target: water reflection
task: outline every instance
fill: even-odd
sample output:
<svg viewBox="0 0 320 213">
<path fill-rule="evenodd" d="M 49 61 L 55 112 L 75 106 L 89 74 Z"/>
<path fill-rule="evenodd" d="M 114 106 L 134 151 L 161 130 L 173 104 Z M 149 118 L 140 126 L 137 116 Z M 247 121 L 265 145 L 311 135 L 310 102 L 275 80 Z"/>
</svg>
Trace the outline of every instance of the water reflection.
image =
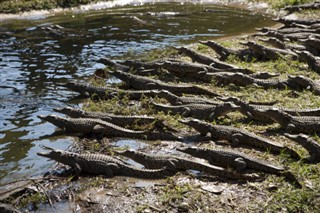
<svg viewBox="0 0 320 213">
<path fill-rule="evenodd" d="M 39 145 L 43 144 L 53 147 L 64 149 L 72 143 L 72 138 L 63 136 L 47 137 L 41 137 L 55 132 L 55 127 L 47 123 L 41 123 L 36 115 L 43 114 L 49 114 L 53 112 L 52 108 L 68 105 L 77 106 L 83 101 L 75 98 L 72 92 L 56 86 L 56 82 L 63 82 L 73 79 L 83 80 L 102 65 L 94 62 L 103 57 L 120 58 L 128 54 L 132 56 L 138 55 L 152 49 L 175 45 L 179 43 L 190 43 L 200 39 L 233 35 L 252 30 L 256 27 L 266 26 L 272 24 L 268 18 L 242 10 L 213 5 L 166 3 L 144 4 L 138 7 L 127 6 L 83 13 L 75 13 L 69 12 L 39 20 L 8 20 L 0 23 L 0 145 L 0 175 L 1 183 L 23 176 L 33 175 L 46 170 L 51 163 L 38 157 L 35 153 L 41 149 Z"/>
</svg>

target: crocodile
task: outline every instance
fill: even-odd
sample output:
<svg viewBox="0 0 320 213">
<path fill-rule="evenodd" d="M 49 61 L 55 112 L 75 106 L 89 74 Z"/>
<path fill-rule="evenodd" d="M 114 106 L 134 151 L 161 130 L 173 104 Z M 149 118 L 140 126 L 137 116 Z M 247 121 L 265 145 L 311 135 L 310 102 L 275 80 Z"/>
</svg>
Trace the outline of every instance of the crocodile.
<svg viewBox="0 0 320 213">
<path fill-rule="evenodd" d="M 231 112 L 236 110 L 240 108 L 234 104 L 230 102 L 226 102 L 218 105 L 196 104 L 192 104 L 180 105 L 175 106 L 159 104 L 152 102 L 150 102 L 155 110 L 159 111 L 163 111 L 167 113 L 179 114 L 183 116 L 184 117 L 192 117 L 200 119 L 204 119 L 210 121 L 212 121 L 221 116 L 223 116 L 230 112 Z"/>
<path fill-rule="evenodd" d="M 280 124 L 282 128 L 290 132 L 301 133 L 309 133 L 320 132 L 320 116 L 293 116 L 276 108 L 271 108 L 267 109 L 258 109 L 257 112 L 261 113 L 266 116 L 267 116 L 274 121 Z"/>
<path fill-rule="evenodd" d="M 307 160 L 306 158 L 305 161 L 312 163 L 319 163 L 320 161 L 320 145 L 318 142 L 307 135 L 303 134 L 294 135 L 286 133 L 285 132 L 285 136 L 295 141 L 302 146 L 309 152 L 310 156 Z"/>
<path fill-rule="evenodd" d="M 272 152 L 277 154 L 283 152 L 288 153 L 292 158 L 296 159 L 300 159 L 300 156 L 293 150 L 287 147 L 263 137 L 257 135 L 246 130 L 230 126 L 220 125 L 213 125 L 209 123 L 195 119 L 181 120 L 180 118 L 179 122 L 189 126 L 197 130 L 200 134 L 205 135 L 210 132 L 212 138 L 216 140 L 227 140 L 233 146 L 241 145 L 242 144 L 246 146 L 254 147 L 259 149 Z"/>
<path fill-rule="evenodd" d="M 307 89 L 311 91 L 316 95 L 320 95 L 320 83 L 307 77 L 300 75 L 296 76 L 292 76 L 290 75 L 289 74 L 287 83 L 290 88 L 297 89 Z"/>
<path fill-rule="evenodd" d="M 211 48 L 220 56 L 220 60 L 224 60 L 223 61 L 227 59 L 229 55 L 234 55 L 238 57 L 242 60 L 249 61 L 253 58 L 255 58 L 259 59 L 261 56 L 256 54 L 256 53 L 249 49 L 235 49 L 227 48 L 221 45 L 216 42 L 212 41 L 199 41 L 199 43 L 200 43 L 207 46 Z"/>
<path fill-rule="evenodd" d="M 320 59 L 318 59 L 309 52 L 307 51 L 296 51 L 299 56 L 299 58 L 301 61 L 305 61 L 308 65 L 311 70 L 313 70 L 319 74 L 320 74 Z"/>
<path fill-rule="evenodd" d="M 184 157 L 177 156 L 171 155 L 152 155 L 130 149 L 129 150 L 119 151 L 115 152 L 118 154 L 130 158 L 139 163 L 143 165 L 148 169 L 160 169 L 165 167 L 169 170 L 177 171 L 182 170 L 182 171 L 191 170 L 198 170 L 211 175 L 217 176 L 221 178 L 226 178 L 236 180 L 256 180 L 256 177 L 254 177 L 247 175 L 231 171 L 220 167 L 214 166 L 210 164 L 202 162 L 196 159 L 192 159 Z"/>
<path fill-rule="evenodd" d="M 75 170 L 75 175 L 78 176 L 82 173 L 86 173 L 96 175 L 103 175 L 109 178 L 119 175 L 122 176 L 130 176 L 139 178 L 154 179 L 164 178 L 172 173 L 172 171 L 169 172 L 166 168 L 156 169 L 144 169 L 136 167 L 131 165 L 125 164 L 121 161 L 110 156 L 102 154 L 96 154 L 92 153 L 84 154 L 80 154 L 46 147 L 44 147 L 50 151 L 46 152 L 38 152 L 37 155 L 48 158 L 69 166 Z"/>
<path fill-rule="evenodd" d="M 253 41 L 248 41 L 246 42 L 239 42 L 242 44 L 247 46 L 251 49 L 256 52 L 260 55 L 262 55 L 264 59 L 276 60 L 283 57 L 284 56 L 290 56 L 294 59 L 298 58 L 297 54 L 289 50 L 285 50 L 276 48 L 268 47 L 261 45 Z"/>
<path fill-rule="evenodd" d="M 146 77 L 144 77 L 127 73 L 120 71 L 107 71 L 112 75 L 113 75 L 126 83 L 127 85 L 132 87 L 136 89 L 146 90 L 150 89 L 151 90 L 157 89 L 160 90 L 162 89 L 167 90 L 175 94 L 181 94 L 185 93 L 190 94 L 195 94 L 199 95 L 200 94 L 204 95 L 213 96 L 215 97 L 219 95 L 209 90 L 195 85 L 185 84 L 179 84 L 179 85 L 172 83 L 166 83 L 161 81 Z"/>
<path fill-rule="evenodd" d="M 229 149 L 214 148 L 210 149 L 205 148 L 201 148 L 194 146 L 190 147 L 185 147 L 177 148 L 177 150 L 191 155 L 195 157 L 206 159 L 210 164 L 225 167 L 231 167 L 239 171 L 246 169 L 250 169 L 259 171 L 264 172 L 270 174 L 274 174 L 279 176 L 283 176 L 293 183 L 298 187 L 301 188 L 301 185 L 292 173 L 284 168 L 273 164 L 264 160 L 256 158 L 240 152 Z"/>
<path fill-rule="evenodd" d="M 226 102 L 226 101 L 231 102 L 241 107 L 239 110 L 241 113 L 245 115 L 251 119 L 265 122 L 266 121 L 272 121 L 272 120 L 268 118 L 268 117 L 256 112 L 257 109 L 267 109 L 275 107 L 270 105 L 265 105 L 262 103 L 258 105 L 248 103 L 248 102 L 243 101 L 238 98 L 234 97 L 219 97 L 216 99 Z M 290 109 L 282 107 L 276 107 L 283 111 L 291 115 L 296 116 L 320 116 L 320 108 L 304 109 Z"/>
<path fill-rule="evenodd" d="M 93 133 L 98 135 L 102 135 L 108 137 L 123 137 L 139 139 L 150 140 L 175 140 L 179 141 L 183 140 L 183 138 L 172 133 L 168 132 L 155 132 L 139 131 L 127 129 L 99 119 L 91 118 L 66 118 L 55 115 L 39 115 L 38 117 L 41 119 L 51 123 L 64 130 L 67 132 L 71 132 L 85 134 L 91 134 Z"/>
<path fill-rule="evenodd" d="M 203 64 L 204 64 L 220 69 L 233 69 L 240 68 L 236 66 L 219 60 L 206 55 L 201 54 L 194 51 L 186 47 L 175 47 L 175 49 L 191 58 L 193 62 L 197 62 Z"/>
<path fill-rule="evenodd" d="M 130 99 L 131 100 L 140 100 L 143 96 L 152 97 L 153 97 L 153 94 L 151 94 L 151 90 L 128 90 L 120 89 L 115 87 L 103 86 L 94 86 L 90 84 L 79 83 L 73 82 L 69 82 L 67 83 L 58 83 L 59 86 L 62 86 L 79 93 L 86 97 L 93 97 L 97 96 L 101 99 L 111 99 L 116 97 L 123 98 L 121 97 L 126 97 Z"/>
<path fill-rule="evenodd" d="M 170 104 L 175 105 L 194 104 L 199 104 L 216 105 L 223 103 L 221 102 L 215 101 L 211 99 L 202 98 L 198 97 L 194 97 L 178 96 L 166 90 L 155 90 L 153 91 L 155 95 L 166 99 Z"/>
</svg>

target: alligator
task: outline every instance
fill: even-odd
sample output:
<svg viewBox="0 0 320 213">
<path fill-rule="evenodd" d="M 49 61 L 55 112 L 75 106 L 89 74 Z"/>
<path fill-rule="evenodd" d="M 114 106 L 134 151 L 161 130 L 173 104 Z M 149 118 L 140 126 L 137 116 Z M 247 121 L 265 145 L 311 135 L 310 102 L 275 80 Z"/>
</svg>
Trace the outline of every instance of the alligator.
<svg viewBox="0 0 320 213">
<path fill-rule="evenodd" d="M 307 51 L 296 51 L 297 55 L 298 53 L 299 58 L 301 61 L 305 61 L 308 65 L 311 70 L 313 70 L 319 74 L 320 74 L 320 59 L 318 59 L 309 52 Z"/>
<path fill-rule="evenodd" d="M 309 152 L 310 156 L 308 159 L 304 159 L 304 161 L 312 163 L 319 163 L 320 161 L 320 145 L 318 142 L 307 135 L 303 134 L 294 135 L 286 133 L 285 132 L 285 136 L 295 141 L 302 146 Z"/>
<path fill-rule="evenodd" d="M 239 171 L 246 169 L 251 169 L 267 173 L 286 177 L 290 181 L 292 182 L 300 188 L 301 186 L 299 182 L 291 172 L 280 166 L 274 165 L 271 163 L 261 159 L 255 158 L 243 153 L 229 149 L 225 149 L 217 148 L 211 149 L 201 148 L 194 146 L 190 147 L 185 147 L 177 148 L 177 150 L 191 155 L 195 157 L 206 159 L 210 164 L 219 166 L 226 167 L 226 168 L 231 167 Z"/>
<path fill-rule="evenodd" d="M 289 87 L 293 89 L 306 89 L 310 90 L 316 95 L 320 95 L 320 84 L 316 81 L 301 75 L 297 76 L 293 76 L 289 75 L 288 78 L 287 82 L 288 86 Z"/>
<path fill-rule="evenodd" d="M 300 156 L 293 150 L 287 147 L 263 137 L 257 135 L 246 130 L 230 126 L 220 125 L 213 125 L 209 123 L 195 119 L 181 120 L 180 118 L 179 122 L 189 126 L 197 130 L 200 134 L 205 135 L 210 132 L 212 138 L 216 140 L 227 140 L 233 146 L 241 145 L 242 144 L 246 146 L 254 147 L 259 149 L 269 151 L 277 154 L 283 152 L 289 154 L 292 158 L 296 159 L 300 159 Z"/>
<path fill-rule="evenodd" d="M 298 58 L 297 54 L 289 50 L 285 50 L 276 48 L 268 47 L 261 45 L 253 41 L 248 41 L 246 42 L 239 42 L 242 44 L 247 46 L 252 50 L 262 56 L 263 56 L 263 59 L 272 60 L 276 60 L 283 57 L 284 56 L 290 56 L 294 59 Z"/>
<path fill-rule="evenodd" d="M 177 156 L 171 155 L 152 155 L 130 149 L 129 150 L 117 151 L 116 153 L 126 157 L 130 158 L 139 163 L 143 165 L 148 169 L 157 169 L 166 168 L 169 170 L 177 171 L 182 170 L 182 171 L 191 170 L 197 170 L 201 171 L 210 175 L 217 176 L 221 178 L 226 178 L 236 180 L 255 180 L 258 178 L 247 175 L 231 171 L 220 167 L 214 166 L 210 164 L 202 162 L 196 159 L 192 159 L 184 157 Z"/>
<path fill-rule="evenodd" d="M 220 69 L 233 69 L 240 68 L 236 66 L 219 60 L 206 55 L 201 54 L 194 51 L 188 48 L 184 47 L 175 47 L 175 49 L 191 58 L 193 62 L 197 62 L 203 64 L 204 64 Z"/>
<path fill-rule="evenodd" d="M 283 10 L 285 10 L 289 12 L 290 13 L 296 12 L 300 12 L 302 10 L 319 10 L 320 8 L 320 2 L 311 2 L 313 3 L 308 3 L 296 5 L 292 5 L 284 7 Z"/>
<path fill-rule="evenodd" d="M 114 137 L 123 137 L 140 139 L 149 140 L 175 140 L 179 141 L 183 140 L 183 138 L 172 133 L 168 132 L 161 132 L 139 131 L 127 129 L 98 119 L 92 118 L 65 118 L 55 115 L 48 115 L 46 116 L 42 115 L 37 116 L 41 119 L 51 123 L 64 130 L 67 132 L 79 133 L 84 134 L 95 134 L 99 136 Z"/>
<path fill-rule="evenodd" d="M 146 90 L 150 89 L 152 90 L 156 89 L 160 90 L 162 89 L 167 90 L 175 94 L 181 94 L 185 93 L 190 94 L 195 94 L 199 95 L 200 94 L 204 95 L 213 96 L 215 97 L 219 95 L 209 90 L 195 85 L 185 84 L 179 84 L 179 85 L 172 83 L 166 83 L 161 81 L 146 77 L 144 77 L 127 73 L 120 71 L 107 71 L 112 75 L 113 75 L 126 83 L 127 85 L 132 87 L 136 89 Z"/>
<path fill-rule="evenodd" d="M 199 104 L 216 105 L 221 104 L 221 102 L 215 101 L 211 99 L 202 98 L 198 97 L 194 97 L 178 96 L 166 90 L 155 90 L 153 91 L 155 95 L 165 99 L 172 105 L 176 105 L 195 104 Z"/>
<path fill-rule="evenodd" d="M 54 111 L 67 115 L 73 118 L 93 118 L 100 119 L 107 122 L 120 126 L 124 126 L 128 124 L 136 124 L 140 125 L 149 124 L 157 121 L 157 118 L 150 116 L 144 116 L 146 115 L 140 116 L 139 115 L 133 116 L 117 115 L 108 113 L 98 112 L 92 112 L 86 111 L 76 108 L 69 107 L 65 107 L 63 108 L 54 108 Z"/>
<path fill-rule="evenodd" d="M 310 37 L 306 39 L 300 39 L 299 42 L 303 44 L 306 48 L 306 50 L 313 54 L 315 56 L 320 56 L 320 41 L 319 37 L 318 39 Z M 305 50 L 301 50 L 299 51 L 303 51 Z"/>
<path fill-rule="evenodd" d="M 91 153 L 87 154 L 80 154 L 46 147 L 44 147 L 50 151 L 46 152 L 38 152 L 37 155 L 48 158 L 69 166 L 75 170 L 75 176 L 78 176 L 82 173 L 86 173 L 96 175 L 103 175 L 109 178 L 119 175 L 122 176 L 130 176 L 139 178 L 154 179 L 164 178 L 173 173 L 165 168 L 155 169 L 142 169 L 131 165 L 125 164 L 121 161 L 110 156 L 102 154 L 95 154 Z"/>
<path fill-rule="evenodd" d="M 270 108 L 268 109 L 257 109 L 257 112 L 269 117 L 269 118 L 278 123 L 282 126 L 281 127 L 290 132 L 301 133 L 309 133 L 320 132 L 320 116 L 293 116 L 276 108 Z"/>
<path fill-rule="evenodd" d="M 212 41 L 199 41 L 199 43 L 200 43 L 207 46 L 211 48 L 220 56 L 220 60 L 225 61 L 230 55 L 234 55 L 245 61 L 249 61 L 253 58 L 255 58 L 259 59 L 261 56 L 256 54 L 256 53 L 249 49 L 235 49 L 227 48 L 221 45 L 216 42 Z"/>
<path fill-rule="evenodd" d="M 59 86 L 62 86 L 79 93 L 86 97 L 94 97 L 96 96 L 101 99 L 111 99 L 116 97 L 123 98 L 121 97 L 126 97 L 130 99 L 131 100 L 140 100 L 143 96 L 152 97 L 153 97 L 153 94 L 151 94 L 151 90 L 128 90 L 120 89 L 115 87 L 103 86 L 95 86 L 88 84 L 72 82 L 67 82 L 69 83 L 58 83 Z"/>
<path fill-rule="evenodd" d="M 273 46 L 279 49 L 285 49 L 302 51 L 306 50 L 306 47 L 302 45 L 296 44 L 288 44 L 276 38 L 271 37 L 271 38 L 264 39 L 262 38 L 258 39 L 264 42 L 268 43 Z"/>
<path fill-rule="evenodd" d="M 314 19 L 315 20 L 309 19 L 311 20 L 307 19 L 295 19 L 281 18 L 277 18 L 273 20 L 279 22 L 280 22 L 286 25 L 287 26 L 293 23 L 298 24 L 304 25 L 308 25 L 319 24 L 320 22 L 320 20 Z"/>
<path fill-rule="evenodd" d="M 215 73 L 211 75 L 207 74 L 206 76 L 207 80 L 209 78 L 214 79 L 216 80 L 218 84 L 224 84 L 226 85 L 232 83 L 239 86 L 246 86 L 255 85 L 259 86 L 263 88 L 272 88 L 285 89 L 287 85 L 287 80 L 281 79 L 259 79 L 252 76 L 241 73 L 224 73 L 220 72 L 222 73 Z"/>
<path fill-rule="evenodd" d="M 264 27 L 262 28 L 257 28 L 256 30 L 264 33 L 267 32 L 272 31 L 281 33 L 285 34 L 300 33 L 315 33 L 318 31 L 315 29 L 306 28 L 296 27 L 291 27 L 277 28 L 279 29 Z"/>
<path fill-rule="evenodd" d="M 265 105 L 262 103 L 258 105 L 248 103 L 248 102 L 243 101 L 238 98 L 234 97 L 218 97 L 219 100 L 226 102 L 226 101 L 231 102 L 241 107 L 239 110 L 242 114 L 246 115 L 247 117 L 251 119 L 265 122 L 268 121 L 273 121 L 267 116 L 265 116 L 260 113 L 256 112 L 257 109 L 267 109 L 275 107 L 270 105 Z M 276 107 L 283 111 L 291 115 L 296 116 L 320 116 L 320 108 L 306 109 L 291 109 L 280 107 Z"/>
<path fill-rule="evenodd" d="M 123 65 L 115 62 L 108 58 L 102 58 L 96 61 L 99 63 L 101 63 L 105 65 L 105 66 L 112 67 L 114 69 L 120 70 L 126 72 L 130 71 L 132 69 L 129 66 Z"/>
<path fill-rule="evenodd" d="M 223 116 L 230 112 L 231 112 L 236 110 L 240 108 L 234 104 L 230 102 L 226 102 L 218 105 L 196 104 L 192 104 L 180 105 L 175 106 L 159 104 L 152 102 L 150 102 L 155 110 L 159 111 L 163 111 L 167 113 L 178 114 L 179 114 L 184 117 L 192 117 L 205 120 L 212 121 L 221 116 Z"/>
</svg>

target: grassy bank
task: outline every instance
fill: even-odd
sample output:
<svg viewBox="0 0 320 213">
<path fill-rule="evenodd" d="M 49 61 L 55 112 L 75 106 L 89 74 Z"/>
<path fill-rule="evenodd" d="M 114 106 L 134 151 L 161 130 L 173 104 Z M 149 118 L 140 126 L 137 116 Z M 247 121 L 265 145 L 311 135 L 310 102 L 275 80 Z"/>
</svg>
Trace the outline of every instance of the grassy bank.
<svg viewBox="0 0 320 213">
<path fill-rule="evenodd" d="M 27 12 L 33 10 L 48 10 L 56 8 L 68 8 L 86 4 L 91 3 L 98 2 L 98 0 L 2 0 L 0 3 L 0 13 L 14 13 Z M 243 2 L 252 2 L 256 3 L 265 2 L 269 4 L 273 9 L 277 9 L 283 7 L 287 5 L 293 5 L 305 3 L 313 1 L 311 0 L 243 0 Z M 233 3 L 229 1 L 221 0 L 221 2 Z"/>
</svg>

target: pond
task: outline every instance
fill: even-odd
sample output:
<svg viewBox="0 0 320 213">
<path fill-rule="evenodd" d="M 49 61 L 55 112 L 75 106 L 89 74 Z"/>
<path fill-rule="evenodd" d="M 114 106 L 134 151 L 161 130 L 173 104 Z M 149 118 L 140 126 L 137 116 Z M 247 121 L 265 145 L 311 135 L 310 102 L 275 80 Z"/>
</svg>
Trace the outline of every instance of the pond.
<svg viewBox="0 0 320 213">
<path fill-rule="evenodd" d="M 266 17 L 259 14 L 241 9 L 211 4 L 168 2 L 151 2 L 137 5 L 131 4 L 107 8 L 102 10 L 76 11 L 63 12 L 44 18 L 35 17 L 28 19 L 0 20 L 0 150 L 0 185 L 12 180 L 38 175 L 48 170 L 53 163 L 35 155 L 41 148 L 41 144 L 56 148 L 65 149 L 73 143 L 73 138 L 68 136 L 50 136 L 57 130 L 53 125 L 41 122 L 36 115 L 53 113 L 53 108 L 67 106 L 79 107 L 84 100 L 77 98 L 77 94 L 57 86 L 56 83 L 72 80 L 84 81 L 98 68 L 104 66 L 96 62 L 100 58 L 106 57 L 114 59 L 129 58 L 134 58 L 146 53 L 151 50 L 173 46 L 186 45 L 201 40 L 206 40 L 252 32 L 256 27 L 269 26 L 273 24 L 270 17 Z"/>
</svg>

